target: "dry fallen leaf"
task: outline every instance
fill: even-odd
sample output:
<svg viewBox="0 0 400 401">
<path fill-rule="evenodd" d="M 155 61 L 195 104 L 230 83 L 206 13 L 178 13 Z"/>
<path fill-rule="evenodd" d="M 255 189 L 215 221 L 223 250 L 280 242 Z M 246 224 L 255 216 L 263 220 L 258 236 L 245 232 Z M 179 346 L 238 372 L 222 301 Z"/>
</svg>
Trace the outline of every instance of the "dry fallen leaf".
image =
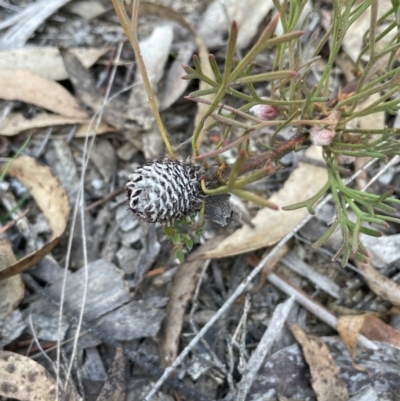
<svg viewBox="0 0 400 401">
<path fill-rule="evenodd" d="M 43 112 L 30 119 L 24 117 L 22 113 L 9 113 L 0 125 L 0 135 L 7 136 L 14 136 L 26 130 L 30 129 L 50 127 L 61 125 L 72 125 L 79 124 L 79 126 L 75 133 L 74 137 L 82 137 L 94 135 L 96 132 L 97 135 L 116 130 L 102 121 L 95 133 L 95 124 L 92 124 L 89 131 L 90 120 L 86 118 L 70 118 Z"/>
<path fill-rule="evenodd" d="M 54 401 L 56 398 L 56 383 L 52 376 L 47 372 L 45 368 L 36 362 L 29 358 L 9 351 L 0 351 L 0 395 L 4 397 L 24 401 L 28 400 L 43 401 Z"/>
<path fill-rule="evenodd" d="M 337 323 L 337 330 L 342 340 L 346 346 L 348 350 L 352 359 L 354 356 L 357 344 L 357 339 L 363 324 L 364 316 L 360 315 L 355 316 L 339 316 Z"/>
<path fill-rule="evenodd" d="M 77 102 L 70 92 L 57 82 L 45 78 L 28 70 L 18 69 L 12 69 L 10 70 L 0 70 L 0 98 L 7 100 L 16 100 L 39 106 L 63 116 L 74 118 L 88 118 L 88 114 L 82 110 Z"/>
<path fill-rule="evenodd" d="M 23 47 L 29 39 L 33 36 L 36 29 L 44 23 L 47 18 L 48 18 L 60 8 L 71 0 L 39 0 L 34 2 L 28 2 L 25 7 L 21 8 L 17 12 L 10 16 L 9 16 L 7 20 L 1 22 L 13 22 L 6 25 L 11 27 L 0 37 L 0 49 L 14 49 Z"/>
<path fill-rule="evenodd" d="M 223 2 L 223 13 L 228 15 L 227 21 L 236 21 L 239 27 L 236 47 L 241 50 L 247 47 L 258 31 L 260 25 L 263 21 L 268 13 L 274 8 L 273 0 L 251 0 L 246 2 L 234 0 L 229 0 Z M 226 24 L 228 27 L 228 22 Z"/>
<path fill-rule="evenodd" d="M 363 263 L 356 260 L 356 265 L 360 271 L 364 273 L 363 275 L 370 289 L 378 296 L 396 306 L 400 306 L 400 287 L 397 283 L 375 270 L 370 263 Z"/>
<path fill-rule="evenodd" d="M 243 226 L 225 239 L 218 243 L 214 240 L 210 240 L 217 245 L 212 249 L 202 252 L 200 247 L 192 258 L 220 258 L 248 252 L 272 245 L 276 243 L 299 224 L 308 214 L 307 210 L 304 208 L 292 211 L 274 210 L 263 207 L 252 220 L 253 228 L 248 225 Z M 285 206 L 305 200 L 315 194 L 327 182 L 327 173 L 325 168 L 305 163 L 299 163 L 299 167 L 294 170 L 287 180 L 283 188 L 268 199 L 280 206 Z M 311 157 L 312 152 L 315 152 L 315 148 L 310 148 L 307 152 L 307 156 Z"/>
<path fill-rule="evenodd" d="M 17 179 L 28 189 L 47 219 L 52 232 L 49 242 L 40 249 L 27 255 L 0 272 L 0 280 L 13 276 L 26 270 L 34 265 L 55 247 L 65 230 L 70 210 L 67 194 L 60 184 L 58 180 L 52 173 L 49 167 L 41 164 L 31 157 L 25 156 L 21 156 L 13 161 L 7 171 L 7 174 Z"/>
<path fill-rule="evenodd" d="M 384 268 L 390 265 L 395 264 L 400 258 L 400 253 L 396 250 L 400 249 L 400 234 L 387 235 L 377 238 L 371 237 L 361 233 L 360 238 L 368 252 L 369 256 L 369 261 L 373 267 L 378 268 Z"/>
<path fill-rule="evenodd" d="M 400 331 L 395 329 L 375 316 L 370 314 L 364 314 L 366 315 L 350 316 L 343 316 L 338 319 L 338 331 L 343 341 L 347 347 L 352 358 L 353 358 L 358 334 L 361 333 L 371 340 L 385 342 L 400 348 Z"/>
<path fill-rule="evenodd" d="M 54 47 L 23 47 L 25 48 L 0 51 L 0 70 L 21 69 L 28 70 L 50 80 L 58 81 L 68 79 L 69 75 L 65 67 L 58 48 Z M 102 56 L 109 51 L 109 48 L 73 48 L 68 50 L 77 57 L 86 68 L 90 67 Z"/>
<path fill-rule="evenodd" d="M 10 314 L 18 305 L 22 300 L 24 296 L 25 290 L 24 284 L 20 275 L 17 275 L 0 282 L 0 320 L 2 320 Z M 5 239 L 0 239 L 0 271 L 16 261 L 16 259 L 9 242 Z"/>
<path fill-rule="evenodd" d="M 293 323 L 289 323 L 289 327 L 296 339 L 302 347 L 304 357 L 310 368 L 312 377 L 311 384 L 318 401 L 336 401 L 338 400 L 345 401 L 349 399 L 348 392 L 339 375 L 339 371 L 333 358 L 328 348 L 324 342 L 316 336 L 310 335 L 306 335 L 302 329 L 297 325 Z"/>
<path fill-rule="evenodd" d="M 0 126 L 0 134 L 6 136 L 13 136 L 19 134 L 19 133 L 28 129 L 41 128 L 51 126 L 62 125 L 75 124 L 85 122 L 89 120 L 86 118 L 70 118 L 52 114 L 44 113 L 44 112 L 38 114 L 31 119 L 26 118 L 20 113 L 12 113 L 8 114 L 6 118 L 2 122 Z"/>
</svg>

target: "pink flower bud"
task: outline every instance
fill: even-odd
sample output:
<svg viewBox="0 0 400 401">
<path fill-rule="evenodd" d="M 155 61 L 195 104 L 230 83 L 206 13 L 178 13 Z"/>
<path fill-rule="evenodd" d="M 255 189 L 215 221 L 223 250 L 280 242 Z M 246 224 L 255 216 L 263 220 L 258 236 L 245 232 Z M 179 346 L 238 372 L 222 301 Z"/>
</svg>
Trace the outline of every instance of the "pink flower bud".
<svg viewBox="0 0 400 401">
<path fill-rule="evenodd" d="M 332 141 L 336 134 L 335 131 L 334 131 L 327 129 L 321 129 L 321 128 L 317 126 L 313 126 L 311 129 L 310 134 L 310 138 L 313 144 L 317 146 L 325 146 L 329 145 Z"/>
<path fill-rule="evenodd" d="M 254 115 L 260 119 L 265 120 L 270 120 L 274 119 L 277 115 L 278 114 L 278 110 L 276 106 L 265 104 L 259 104 L 250 108 L 249 111 L 254 114 Z"/>
</svg>

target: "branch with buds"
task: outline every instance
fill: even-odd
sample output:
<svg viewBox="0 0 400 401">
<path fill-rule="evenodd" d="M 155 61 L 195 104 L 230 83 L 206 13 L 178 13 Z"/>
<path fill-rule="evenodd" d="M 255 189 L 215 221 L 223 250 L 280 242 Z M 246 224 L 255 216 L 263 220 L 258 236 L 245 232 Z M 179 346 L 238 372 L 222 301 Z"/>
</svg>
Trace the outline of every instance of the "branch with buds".
<svg viewBox="0 0 400 401">
<path fill-rule="evenodd" d="M 400 202 L 389 192 L 379 195 L 369 194 L 348 187 L 341 181 L 339 164 L 352 162 L 357 157 L 372 157 L 386 161 L 394 155 L 400 155 L 400 144 L 397 129 L 385 127 L 373 130 L 351 128 L 349 124 L 353 119 L 380 112 L 395 113 L 400 109 L 400 99 L 395 95 L 400 89 L 400 68 L 393 64 L 400 47 L 397 34 L 378 50 L 375 44 L 396 27 L 391 25 L 383 34 L 375 38 L 376 26 L 385 21 L 377 17 L 377 0 L 355 1 L 334 0 L 333 5 L 333 23 L 324 36 L 316 40 L 313 51 L 300 42 L 303 32 L 294 29 L 301 24 L 301 16 L 305 2 L 291 2 L 283 6 L 277 1 L 273 1 L 279 13 L 275 15 L 252 47 L 245 52 L 241 60 L 236 59 L 237 23 L 232 23 L 227 44 L 224 65 L 220 67 L 212 54 L 207 61 L 211 69 L 205 69 L 197 56 L 193 56 L 193 66 L 183 65 L 186 74 L 182 78 L 203 81 L 208 87 L 189 94 L 185 99 L 208 106 L 194 131 L 192 139 L 193 161 L 176 161 L 157 110 L 155 115 L 170 158 L 149 162 L 132 174 L 127 185 L 128 202 L 132 211 L 140 218 L 148 222 L 157 222 L 167 227 L 167 233 L 175 244 L 183 241 L 191 249 L 193 238 L 182 232 L 181 224 L 188 224 L 196 213 L 200 214 L 195 231 L 197 235 L 205 217 L 226 224 L 233 217 L 225 206 L 231 193 L 266 207 L 278 207 L 266 199 L 246 191 L 246 185 L 273 174 L 280 168 L 279 160 L 290 152 L 299 150 L 311 144 L 322 147 L 328 173 L 328 181 L 321 190 L 310 199 L 295 205 L 285 206 L 286 211 L 305 206 L 312 214 L 314 205 L 327 191 L 331 191 L 337 212 L 336 221 L 314 245 L 320 247 L 338 226 L 343 233 L 343 245 L 337 255 L 345 265 L 351 255 L 365 262 L 366 252 L 359 238 L 360 233 L 377 236 L 383 233 L 365 226 L 372 223 L 385 226 L 390 222 L 400 222 L 393 214 Z M 333 95 L 329 92 L 332 71 L 347 30 L 369 6 L 373 10 L 365 44 L 356 64 L 357 78 Z M 138 0 L 133 2 L 132 23 L 121 8 L 122 0 L 113 0 L 118 16 L 132 44 L 142 74 L 146 75 L 136 36 Z M 329 43 L 330 49 L 324 72 L 314 86 L 309 87 L 311 64 L 319 58 L 320 50 Z M 254 155 L 249 152 L 249 145 L 255 132 L 268 128 L 271 132 L 268 150 Z M 220 139 L 214 149 L 206 153 L 201 153 L 203 133 L 219 130 Z M 270 71 L 266 72 L 259 68 L 256 57 L 265 51 L 274 52 L 274 60 Z M 233 165 L 227 165 L 220 157 L 228 150 L 235 150 L 237 157 Z M 279 142 L 279 134 L 289 126 L 295 131 L 294 136 L 283 142 Z M 379 93 L 378 99 L 367 106 L 362 106 L 364 99 Z M 155 101 L 150 86 L 144 78 L 144 84 L 150 100 Z M 283 32 L 280 36 L 273 36 L 280 19 Z M 369 54 L 369 61 L 365 63 L 361 55 Z M 347 211 L 348 206 L 357 217 L 352 218 Z"/>
</svg>

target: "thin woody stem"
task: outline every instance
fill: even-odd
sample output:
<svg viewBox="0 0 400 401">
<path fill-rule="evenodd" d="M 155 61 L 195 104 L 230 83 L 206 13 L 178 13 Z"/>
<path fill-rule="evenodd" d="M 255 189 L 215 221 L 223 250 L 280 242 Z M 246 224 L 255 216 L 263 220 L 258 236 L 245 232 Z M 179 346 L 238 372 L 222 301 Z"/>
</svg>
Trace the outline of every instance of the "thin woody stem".
<svg viewBox="0 0 400 401">
<path fill-rule="evenodd" d="M 235 147 L 244 141 L 250 138 L 251 134 L 255 131 L 248 132 L 250 133 L 245 134 L 241 137 L 227 145 L 218 149 L 206 153 L 196 157 L 195 160 L 200 161 L 202 161 L 220 154 L 226 151 Z"/>
<path fill-rule="evenodd" d="M 307 143 L 309 139 L 309 133 L 300 133 L 295 135 L 287 141 L 279 145 L 275 148 L 268 151 L 252 157 L 246 160 L 241 170 L 241 175 L 257 169 L 264 168 L 267 166 L 272 166 L 275 162 L 279 161 L 282 157 L 293 151 L 296 151 Z"/>
<path fill-rule="evenodd" d="M 291 152 L 299 149 L 306 145 L 309 141 L 309 133 L 300 133 L 295 135 L 287 141 L 279 145 L 275 148 L 249 158 L 244 162 L 238 176 L 257 170 L 263 170 L 268 169 L 269 175 L 273 174 L 277 170 L 276 163 L 284 156 Z M 215 166 L 206 171 L 205 180 L 207 183 L 212 182 L 218 182 L 225 181 L 228 179 L 231 168 L 230 166 L 225 165 L 222 171 L 221 167 Z"/>
</svg>

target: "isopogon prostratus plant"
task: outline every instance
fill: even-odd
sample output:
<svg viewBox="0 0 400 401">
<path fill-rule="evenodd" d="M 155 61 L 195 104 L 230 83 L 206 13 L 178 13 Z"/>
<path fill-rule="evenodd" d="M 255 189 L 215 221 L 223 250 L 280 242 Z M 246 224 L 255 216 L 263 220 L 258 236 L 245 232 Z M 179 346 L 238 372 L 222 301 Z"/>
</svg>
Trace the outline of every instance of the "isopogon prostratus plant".
<svg viewBox="0 0 400 401">
<path fill-rule="evenodd" d="M 204 200 L 204 195 L 201 190 L 200 183 L 201 175 L 200 168 L 189 161 L 179 161 L 166 158 L 148 162 L 136 170 L 130 177 L 126 186 L 128 202 L 130 208 L 134 214 L 143 220 L 150 223 L 158 222 L 164 225 L 171 225 L 177 220 L 184 218 L 189 218 L 196 212 L 200 210 Z"/>
</svg>

